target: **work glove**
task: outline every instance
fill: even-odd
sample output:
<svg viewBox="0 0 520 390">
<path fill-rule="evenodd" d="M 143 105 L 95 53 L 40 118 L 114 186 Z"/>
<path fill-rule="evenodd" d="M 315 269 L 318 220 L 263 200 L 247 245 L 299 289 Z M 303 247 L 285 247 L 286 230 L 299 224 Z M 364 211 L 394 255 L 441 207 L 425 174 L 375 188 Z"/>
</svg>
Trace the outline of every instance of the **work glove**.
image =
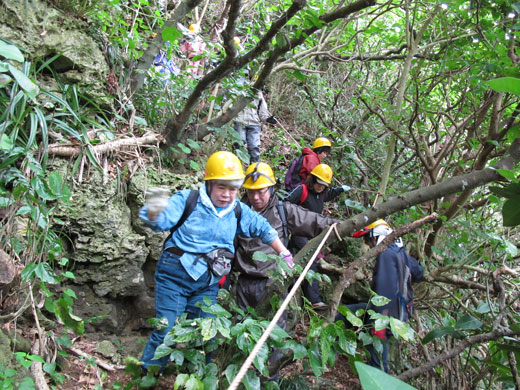
<svg viewBox="0 0 520 390">
<path fill-rule="evenodd" d="M 344 192 L 348 192 L 351 188 L 350 186 L 346 185 L 342 185 L 341 187 L 343 191 Z"/>
<path fill-rule="evenodd" d="M 373 328 L 372 328 L 371 332 L 373 336 L 375 336 L 379 338 L 383 341 L 386 341 L 387 337 L 386 336 L 386 329 L 382 329 L 377 331 Z"/>
<path fill-rule="evenodd" d="M 286 263 L 289 268 L 293 268 L 295 264 L 293 258 L 293 257 L 289 250 L 286 250 L 282 252 L 278 255 L 284 259 Z"/>
<path fill-rule="evenodd" d="M 169 198 L 171 194 L 169 189 L 167 189 L 156 187 L 158 188 L 151 188 L 146 192 L 145 199 L 145 205 L 147 205 L 149 214 L 156 215 L 162 212 L 166 206 Z"/>
<path fill-rule="evenodd" d="M 270 116 L 270 117 L 266 119 L 266 122 L 272 124 L 276 124 L 277 122 L 277 121 L 274 116 Z"/>
</svg>

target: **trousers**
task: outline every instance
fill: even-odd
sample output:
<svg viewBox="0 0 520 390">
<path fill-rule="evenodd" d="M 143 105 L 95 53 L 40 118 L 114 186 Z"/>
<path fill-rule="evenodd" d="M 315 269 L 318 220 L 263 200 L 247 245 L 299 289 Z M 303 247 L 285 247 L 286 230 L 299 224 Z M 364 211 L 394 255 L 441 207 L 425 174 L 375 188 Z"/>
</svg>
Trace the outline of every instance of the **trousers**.
<svg viewBox="0 0 520 390">
<path fill-rule="evenodd" d="M 205 297 L 211 298 L 212 303 L 216 303 L 216 299 L 219 287 L 218 283 L 211 283 L 211 275 L 208 270 L 196 281 L 188 274 L 180 262 L 179 256 L 171 252 L 163 251 L 157 265 L 154 279 L 156 284 L 155 291 L 155 304 L 156 318 L 167 318 L 168 326 L 162 330 L 154 330 L 150 336 L 140 360 L 144 363 L 143 367 L 146 371 L 150 365 L 157 365 L 164 369 L 168 363 L 169 355 L 158 359 L 153 359 L 155 351 L 175 324 L 177 317 L 183 313 L 188 313 L 188 318 L 202 318 L 214 316 L 212 314 L 204 312 L 197 305 L 200 301 L 202 305 Z"/>
</svg>

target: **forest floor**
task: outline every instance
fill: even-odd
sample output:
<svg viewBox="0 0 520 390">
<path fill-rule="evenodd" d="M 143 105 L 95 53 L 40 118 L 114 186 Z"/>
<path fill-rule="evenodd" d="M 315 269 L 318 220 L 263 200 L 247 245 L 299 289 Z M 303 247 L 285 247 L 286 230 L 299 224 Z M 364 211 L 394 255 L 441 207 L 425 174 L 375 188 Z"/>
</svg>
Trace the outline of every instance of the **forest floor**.
<svg viewBox="0 0 520 390">
<path fill-rule="evenodd" d="M 65 382 L 57 386 L 57 390 L 86 390 L 99 389 L 110 390 L 123 389 L 125 385 L 132 381 L 131 376 L 125 372 L 122 359 L 128 356 L 139 356 L 140 352 L 148 337 L 137 333 L 129 336 L 118 338 L 118 353 L 115 359 L 119 364 L 110 361 L 96 352 L 97 346 L 100 341 L 106 339 L 114 341 L 116 339 L 99 334 L 86 334 L 74 341 L 74 348 L 114 368 L 112 371 L 105 370 L 98 364 L 92 364 L 93 359 L 77 356 L 77 354 L 68 354 L 70 355 L 60 362 L 63 367 L 61 372 L 66 378 Z M 342 355 L 338 355 L 335 366 L 318 378 L 299 360 L 283 368 L 280 374 L 283 389 L 317 389 L 356 390 L 361 389 L 358 377 L 351 370 L 348 359 Z M 162 375 L 154 390 L 172 390 L 175 380 L 175 375 Z"/>
</svg>

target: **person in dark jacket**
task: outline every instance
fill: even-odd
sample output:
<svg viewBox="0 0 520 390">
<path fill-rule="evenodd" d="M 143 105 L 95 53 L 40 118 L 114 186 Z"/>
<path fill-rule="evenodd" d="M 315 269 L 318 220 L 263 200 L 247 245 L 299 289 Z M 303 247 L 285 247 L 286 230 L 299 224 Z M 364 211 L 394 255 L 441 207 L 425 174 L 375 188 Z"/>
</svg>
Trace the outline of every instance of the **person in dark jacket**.
<svg viewBox="0 0 520 390">
<path fill-rule="evenodd" d="M 403 296 L 399 285 L 401 271 L 404 265 L 408 268 L 410 280 L 405 282 L 411 282 L 408 289 L 413 297 L 412 283 L 419 282 L 423 277 L 423 270 L 418 261 L 407 253 L 400 237 L 383 252 L 377 256 L 373 274 L 371 288 L 378 295 L 387 297 L 390 301 L 385 306 L 375 306 L 364 303 L 360 303 L 346 306 L 354 313 L 359 309 L 371 309 L 378 313 L 396 318 L 402 321 L 407 321 L 411 314 L 413 301 L 407 302 Z M 357 238 L 362 237 L 367 245 L 372 248 L 379 244 L 393 231 L 386 221 L 380 219 L 352 235 Z M 388 342 L 386 329 L 378 330 L 372 329 L 372 334 L 383 341 L 383 351 L 380 357 L 371 344 L 367 348 L 371 356 L 368 364 L 378 368 L 382 368 L 388 373 Z M 341 320 L 347 325 L 347 319 L 339 313 L 335 320 Z"/>
<path fill-rule="evenodd" d="M 267 220 L 278 233 L 281 240 L 286 244 L 289 238 L 288 234 L 294 234 L 312 238 L 331 225 L 340 221 L 336 219 L 323 216 L 294 204 L 280 201 L 276 195 L 274 189 L 276 182 L 272 169 L 268 164 L 261 162 L 250 164 L 246 172 L 246 177 L 243 186 L 247 191 L 247 197 L 242 201 L 251 207 Z M 264 295 L 269 280 L 268 271 L 277 265 L 273 262 L 263 262 L 253 260 L 254 251 L 261 251 L 268 254 L 275 254 L 271 247 L 262 243 L 260 239 L 246 237 L 238 234 L 235 256 L 234 269 L 239 272 L 237 287 L 237 299 L 239 306 L 245 309 L 247 306 L 256 307 Z M 286 222 L 286 232 L 284 232 L 284 218 Z M 281 214 L 285 213 L 285 219 Z"/>
<path fill-rule="evenodd" d="M 299 175 L 303 184 L 311 173 L 311 171 L 325 159 L 330 153 L 332 144 L 331 145 L 331 141 L 324 137 L 318 137 L 313 143 L 312 148 L 305 147 L 302 151 L 303 158 L 302 165 L 299 171 Z"/>
<path fill-rule="evenodd" d="M 294 204 L 299 205 L 308 210 L 321 214 L 324 207 L 324 203 L 335 199 L 341 194 L 350 190 L 350 187 L 345 185 L 332 188 L 329 188 L 332 180 L 333 173 L 331 168 L 326 164 L 318 164 L 312 171 L 306 182 L 298 186 L 287 196 L 286 200 Z M 305 296 L 311 303 L 314 309 L 322 311 L 327 309 L 329 306 L 322 301 L 320 294 L 318 281 L 315 279 L 311 285 L 305 280 L 302 284 L 302 288 Z M 303 248 L 311 236 L 293 235 L 289 244 L 290 249 L 294 254 Z M 318 259 L 324 256 L 320 253 L 317 257 L 311 268 L 313 271 L 318 272 Z"/>
</svg>

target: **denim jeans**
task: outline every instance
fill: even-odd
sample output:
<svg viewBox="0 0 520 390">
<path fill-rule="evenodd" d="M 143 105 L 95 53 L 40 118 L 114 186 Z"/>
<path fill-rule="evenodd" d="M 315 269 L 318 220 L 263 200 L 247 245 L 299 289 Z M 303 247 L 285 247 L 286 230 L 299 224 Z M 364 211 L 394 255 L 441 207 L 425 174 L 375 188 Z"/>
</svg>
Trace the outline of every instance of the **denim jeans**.
<svg viewBox="0 0 520 390">
<path fill-rule="evenodd" d="M 250 163 L 257 162 L 259 161 L 260 151 L 260 138 L 261 126 L 258 125 L 248 126 L 239 123 L 235 123 L 235 130 L 240 136 L 244 144 L 246 144 L 250 157 Z"/>
<path fill-rule="evenodd" d="M 381 340 L 383 345 L 383 351 L 380 357 L 375 349 L 372 343 L 366 346 L 367 351 L 370 353 L 370 357 L 367 363 L 371 366 L 382 369 L 388 374 L 388 337 L 385 341 Z M 369 310 L 370 308 L 367 303 L 359 303 L 357 304 L 346 305 L 347 309 L 348 308 L 354 313 L 359 309 Z M 347 329 L 353 327 L 340 312 L 336 316 L 335 321 L 342 320 L 344 323 Z M 367 322 L 365 317 L 364 322 L 365 323 Z"/>
<path fill-rule="evenodd" d="M 168 328 L 161 330 L 154 330 L 151 335 L 145 347 L 141 360 L 144 364 L 143 367 L 147 370 L 149 365 L 158 365 L 164 368 L 168 364 L 169 356 L 165 356 L 157 360 L 153 360 L 156 348 L 163 342 L 164 338 L 174 325 L 178 316 L 185 312 L 188 313 L 188 318 L 201 318 L 214 316 L 203 311 L 195 305 L 199 302 L 203 303 L 204 297 L 209 297 L 215 304 L 219 286 L 217 283 L 211 284 L 211 274 L 207 271 L 196 281 L 192 279 L 181 264 L 178 256 L 172 253 L 163 251 L 157 265 L 155 276 L 155 298 L 156 318 L 166 317 L 168 321 Z"/>
</svg>

